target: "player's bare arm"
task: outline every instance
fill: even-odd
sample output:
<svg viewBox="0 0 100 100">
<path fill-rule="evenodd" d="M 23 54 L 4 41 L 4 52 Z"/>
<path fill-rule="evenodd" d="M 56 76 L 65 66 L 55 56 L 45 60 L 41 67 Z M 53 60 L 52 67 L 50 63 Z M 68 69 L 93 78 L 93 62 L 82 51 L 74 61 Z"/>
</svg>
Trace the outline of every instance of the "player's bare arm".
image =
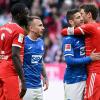
<svg viewBox="0 0 100 100">
<path fill-rule="evenodd" d="M 22 87 L 21 85 L 22 89 L 20 95 L 21 98 L 25 95 L 26 91 L 24 79 L 23 75 L 22 66 L 20 58 L 20 48 L 15 46 L 13 46 L 12 49 L 12 57 L 15 69 L 21 81 L 21 83 Z"/>
<path fill-rule="evenodd" d="M 44 91 L 48 89 L 49 84 L 47 74 L 46 73 L 45 64 L 43 63 L 42 71 L 43 81 L 43 88 L 45 85 L 45 87 Z"/>
</svg>

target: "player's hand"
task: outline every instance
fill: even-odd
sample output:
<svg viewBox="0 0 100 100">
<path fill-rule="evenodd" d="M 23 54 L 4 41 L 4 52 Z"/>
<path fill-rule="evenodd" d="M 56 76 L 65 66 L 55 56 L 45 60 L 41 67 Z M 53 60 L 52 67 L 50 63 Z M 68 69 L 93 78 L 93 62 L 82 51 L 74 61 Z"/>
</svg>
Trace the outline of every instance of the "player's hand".
<svg viewBox="0 0 100 100">
<path fill-rule="evenodd" d="M 70 27 L 62 29 L 61 34 L 62 36 L 73 35 L 74 33 L 74 27 Z"/>
<path fill-rule="evenodd" d="M 20 98 L 23 98 L 25 94 L 27 89 L 26 90 L 25 83 L 22 83 L 21 87 Z"/>
<path fill-rule="evenodd" d="M 91 54 L 90 57 L 92 60 L 93 61 L 100 60 L 100 52 L 96 52 L 95 53 L 96 49 L 94 49 Z"/>
<path fill-rule="evenodd" d="M 43 83 L 44 91 L 46 91 L 47 90 L 49 85 L 48 78 L 43 78 Z"/>
</svg>

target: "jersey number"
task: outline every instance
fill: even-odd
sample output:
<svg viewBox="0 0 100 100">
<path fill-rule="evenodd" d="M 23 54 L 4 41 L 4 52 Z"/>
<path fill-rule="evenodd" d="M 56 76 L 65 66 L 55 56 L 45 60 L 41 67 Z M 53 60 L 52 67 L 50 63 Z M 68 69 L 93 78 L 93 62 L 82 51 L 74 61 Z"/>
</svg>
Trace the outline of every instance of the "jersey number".
<svg viewBox="0 0 100 100">
<path fill-rule="evenodd" d="M 5 36 L 5 34 L 3 32 L 1 35 L 1 40 L 4 40 Z"/>
</svg>

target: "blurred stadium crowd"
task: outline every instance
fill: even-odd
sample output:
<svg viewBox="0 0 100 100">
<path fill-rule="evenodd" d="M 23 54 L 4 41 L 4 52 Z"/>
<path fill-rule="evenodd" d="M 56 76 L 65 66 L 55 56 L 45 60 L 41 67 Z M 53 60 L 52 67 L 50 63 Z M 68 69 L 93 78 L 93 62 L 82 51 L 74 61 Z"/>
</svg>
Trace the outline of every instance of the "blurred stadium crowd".
<svg viewBox="0 0 100 100">
<path fill-rule="evenodd" d="M 0 0 L 0 26 L 6 23 L 11 20 L 10 9 L 13 4 L 18 2 L 22 2 L 26 4 L 30 10 L 31 14 L 34 15 L 40 16 L 43 22 L 46 29 L 45 33 L 44 34 L 45 47 L 46 51 L 44 57 L 44 62 L 49 63 L 59 62 L 63 62 L 64 61 L 62 53 L 61 44 L 62 36 L 60 35 L 61 29 L 68 26 L 68 24 L 66 20 L 66 13 L 68 9 L 78 7 L 82 4 L 85 3 L 95 3 L 99 8 L 99 14 L 97 20 L 98 21 L 100 21 L 100 0 Z"/>
</svg>

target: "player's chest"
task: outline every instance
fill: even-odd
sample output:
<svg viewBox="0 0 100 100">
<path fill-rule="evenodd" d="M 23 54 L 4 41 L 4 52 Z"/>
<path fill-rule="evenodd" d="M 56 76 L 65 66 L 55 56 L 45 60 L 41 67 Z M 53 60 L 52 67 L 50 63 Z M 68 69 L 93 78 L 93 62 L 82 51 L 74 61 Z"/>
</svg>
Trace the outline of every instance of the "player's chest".
<svg viewBox="0 0 100 100">
<path fill-rule="evenodd" d="M 74 40 L 74 46 L 73 44 L 74 52 L 74 53 L 80 55 L 80 56 L 84 56 L 85 54 L 85 45 L 84 41 L 80 40 L 76 40 L 75 42 Z"/>
<path fill-rule="evenodd" d="M 30 44 L 26 44 L 25 47 L 26 52 L 35 53 L 39 54 L 43 54 L 44 52 L 44 45 L 37 43 L 32 43 Z"/>
</svg>

